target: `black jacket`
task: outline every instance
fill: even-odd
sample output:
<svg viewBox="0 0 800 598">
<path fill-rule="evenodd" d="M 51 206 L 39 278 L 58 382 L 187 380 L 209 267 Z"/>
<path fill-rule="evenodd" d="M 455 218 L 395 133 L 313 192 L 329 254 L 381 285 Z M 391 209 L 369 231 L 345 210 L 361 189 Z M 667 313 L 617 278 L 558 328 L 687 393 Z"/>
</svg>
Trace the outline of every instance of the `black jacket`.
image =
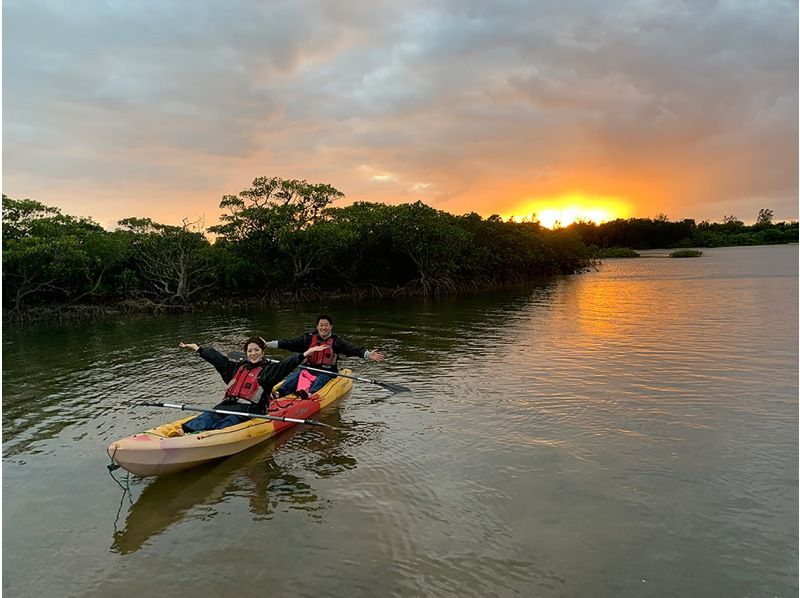
<svg viewBox="0 0 800 598">
<path fill-rule="evenodd" d="M 335 334 L 330 334 L 333 341 L 332 350 L 336 356 L 341 355 L 352 357 L 365 357 L 366 348 L 357 346 L 347 341 Z M 312 338 L 316 331 L 310 331 L 299 337 L 291 339 L 282 339 L 278 341 L 278 348 L 295 352 L 302 353 L 311 347 Z M 332 371 L 339 371 L 335 362 L 332 366 L 324 366 L 320 369 L 328 369 Z"/>
<path fill-rule="evenodd" d="M 259 366 L 263 368 L 259 378 L 259 383 L 264 391 L 258 403 L 252 404 L 236 403 L 232 401 L 224 401 L 214 408 L 218 408 L 257 413 L 265 413 L 269 396 L 274 386 L 283 379 L 303 361 L 303 353 L 296 353 L 275 364 L 268 363 L 252 364 L 248 361 L 235 361 L 213 348 L 200 347 L 197 353 L 205 360 L 212 364 L 219 373 L 226 384 L 230 382 L 240 366 L 250 369 Z M 234 404 L 237 408 L 231 409 Z"/>
</svg>

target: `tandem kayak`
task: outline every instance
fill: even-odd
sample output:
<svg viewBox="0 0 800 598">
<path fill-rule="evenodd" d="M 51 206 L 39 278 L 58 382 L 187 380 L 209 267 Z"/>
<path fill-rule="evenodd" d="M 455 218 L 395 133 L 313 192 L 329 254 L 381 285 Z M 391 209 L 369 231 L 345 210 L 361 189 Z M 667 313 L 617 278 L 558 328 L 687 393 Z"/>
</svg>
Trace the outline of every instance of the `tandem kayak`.
<svg viewBox="0 0 800 598">
<path fill-rule="evenodd" d="M 177 435 L 183 423 L 193 419 L 192 415 L 110 443 L 107 451 L 113 462 L 129 472 L 141 476 L 158 476 L 184 470 L 217 459 L 235 454 L 266 440 L 295 424 L 291 422 L 285 422 L 255 419 L 222 429 L 204 431 L 194 434 Z M 336 376 L 311 398 L 302 401 L 291 394 L 279 401 L 284 407 L 269 411 L 267 415 L 302 419 L 307 418 L 329 404 L 337 400 L 351 390 L 353 382 L 348 378 Z M 352 371 L 344 369 L 341 373 L 347 375 Z"/>
</svg>

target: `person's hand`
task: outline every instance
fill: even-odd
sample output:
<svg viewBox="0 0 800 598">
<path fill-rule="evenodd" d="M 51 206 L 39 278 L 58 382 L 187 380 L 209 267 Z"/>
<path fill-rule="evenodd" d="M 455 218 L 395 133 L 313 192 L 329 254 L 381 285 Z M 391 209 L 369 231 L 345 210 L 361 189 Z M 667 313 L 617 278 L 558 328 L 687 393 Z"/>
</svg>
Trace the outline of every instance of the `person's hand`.
<svg viewBox="0 0 800 598">
<path fill-rule="evenodd" d="M 195 343 L 188 343 L 180 342 L 178 347 L 185 349 L 190 350 L 195 352 L 199 350 L 200 346 Z"/>
<path fill-rule="evenodd" d="M 369 354 L 368 359 L 375 361 L 384 361 L 385 359 L 384 355 L 376 350 L 372 350 Z"/>
<path fill-rule="evenodd" d="M 307 350 L 303 354 L 304 357 L 308 357 L 310 354 L 325 350 L 329 347 L 326 345 L 317 345 L 319 346 L 312 347 Z"/>
</svg>

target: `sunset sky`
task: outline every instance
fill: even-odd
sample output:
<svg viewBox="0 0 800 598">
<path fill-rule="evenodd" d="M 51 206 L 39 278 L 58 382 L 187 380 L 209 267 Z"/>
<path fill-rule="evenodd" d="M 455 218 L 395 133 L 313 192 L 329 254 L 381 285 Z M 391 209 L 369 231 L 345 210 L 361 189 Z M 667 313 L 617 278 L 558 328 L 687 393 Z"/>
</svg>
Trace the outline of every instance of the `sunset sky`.
<svg viewBox="0 0 800 598">
<path fill-rule="evenodd" d="M 17 199 L 32 198 L 111 228 L 121 217 L 140 216 L 175 225 L 185 218 L 217 222 L 221 195 L 238 193 L 260 175 L 329 183 L 347 195 L 340 205 L 359 200 L 393 203 L 420 201 L 446 212 L 555 217 L 667 217 L 719 221 L 728 214 L 753 223 L 760 208 L 772 208 L 777 221 L 798 218 L 798 17 L 796 1 L 442 1 L 382 0 L 326 2 L 243 0 L 216 1 L 8 0 L 3 1 L 3 193 Z"/>
</svg>

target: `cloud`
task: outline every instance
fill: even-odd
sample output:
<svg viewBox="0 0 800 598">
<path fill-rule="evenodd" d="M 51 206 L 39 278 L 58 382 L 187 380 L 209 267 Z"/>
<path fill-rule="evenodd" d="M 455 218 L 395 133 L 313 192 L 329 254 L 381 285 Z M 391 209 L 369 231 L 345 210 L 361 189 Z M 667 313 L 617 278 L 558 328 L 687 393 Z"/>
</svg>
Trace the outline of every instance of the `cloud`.
<svg viewBox="0 0 800 598">
<path fill-rule="evenodd" d="M 245 188 L 256 175 L 273 175 L 329 182 L 355 200 L 398 202 L 420 199 L 451 212 L 514 212 L 519 203 L 580 188 L 588 194 L 629 197 L 634 214 L 718 219 L 735 209 L 746 220 L 761 207 L 773 207 L 778 218 L 797 218 L 797 6 L 790 2 L 496 2 L 236 2 L 187 4 L 180 2 L 11 1 L 4 2 L 4 186 L 7 194 L 59 203 L 67 211 L 125 216 L 138 209 L 142 196 L 167 198 L 149 209 L 172 210 L 176 220 L 201 206 L 211 222 L 220 196 Z"/>
</svg>

